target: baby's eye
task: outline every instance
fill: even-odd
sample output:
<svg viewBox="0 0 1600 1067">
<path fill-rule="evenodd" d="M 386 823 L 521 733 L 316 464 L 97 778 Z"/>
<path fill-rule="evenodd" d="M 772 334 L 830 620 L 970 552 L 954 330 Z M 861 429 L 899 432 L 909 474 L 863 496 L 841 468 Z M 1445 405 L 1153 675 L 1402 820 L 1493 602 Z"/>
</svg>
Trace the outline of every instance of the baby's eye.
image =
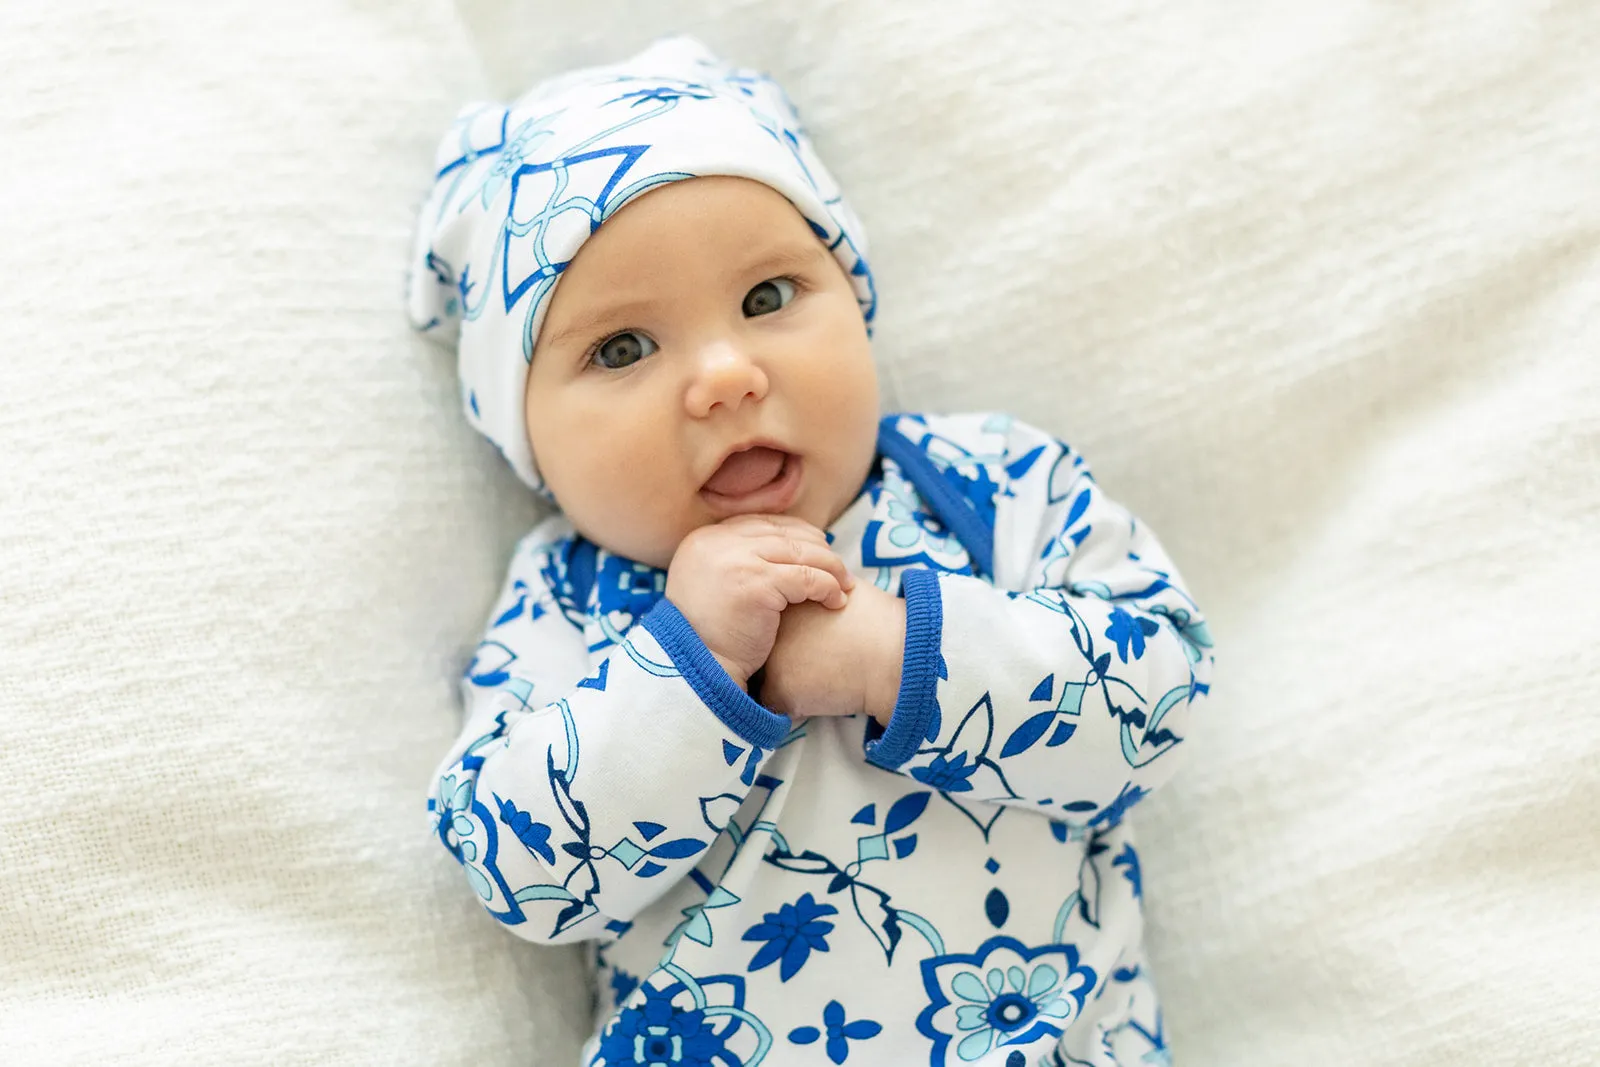
<svg viewBox="0 0 1600 1067">
<path fill-rule="evenodd" d="M 657 350 L 657 345 L 647 337 L 632 331 L 626 331 L 609 337 L 598 346 L 591 357 L 591 362 L 607 369 L 620 369 L 631 365 Z"/>
<path fill-rule="evenodd" d="M 794 285 L 786 279 L 774 278 L 760 283 L 752 288 L 744 297 L 742 307 L 743 313 L 749 318 L 774 312 L 787 305 L 795 295 Z"/>
</svg>

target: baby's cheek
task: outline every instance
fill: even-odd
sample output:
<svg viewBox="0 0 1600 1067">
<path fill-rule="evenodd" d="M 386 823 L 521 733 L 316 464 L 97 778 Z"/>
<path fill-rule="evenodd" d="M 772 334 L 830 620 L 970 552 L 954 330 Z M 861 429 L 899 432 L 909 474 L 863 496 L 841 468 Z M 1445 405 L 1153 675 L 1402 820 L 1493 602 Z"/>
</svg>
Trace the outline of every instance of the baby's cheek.
<svg viewBox="0 0 1600 1067">
<path fill-rule="evenodd" d="M 696 511 L 693 491 L 669 474 L 641 464 L 622 477 L 612 476 L 603 500 L 597 503 L 615 549 L 635 560 L 665 569 L 670 562 L 678 545 L 689 532 L 705 523 Z"/>
</svg>

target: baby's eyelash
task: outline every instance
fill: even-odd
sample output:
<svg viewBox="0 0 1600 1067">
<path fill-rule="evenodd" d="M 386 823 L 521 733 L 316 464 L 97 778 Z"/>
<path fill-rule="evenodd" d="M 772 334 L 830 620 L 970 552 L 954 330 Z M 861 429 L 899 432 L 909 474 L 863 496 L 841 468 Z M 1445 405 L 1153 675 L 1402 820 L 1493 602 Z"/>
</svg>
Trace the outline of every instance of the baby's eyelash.
<svg viewBox="0 0 1600 1067">
<path fill-rule="evenodd" d="M 640 327 L 624 327 L 619 329 L 609 330 L 585 349 L 580 366 L 580 371 L 598 370 L 615 372 L 615 370 L 624 368 L 607 368 L 600 365 L 596 358 L 606 344 L 624 334 L 632 334 L 651 346 L 651 355 L 656 349 L 656 344 L 653 338 Z"/>
<path fill-rule="evenodd" d="M 606 343 L 620 334 L 639 331 L 628 329 L 610 331 L 600 336 L 584 350 L 582 360 L 587 365 Z"/>
</svg>

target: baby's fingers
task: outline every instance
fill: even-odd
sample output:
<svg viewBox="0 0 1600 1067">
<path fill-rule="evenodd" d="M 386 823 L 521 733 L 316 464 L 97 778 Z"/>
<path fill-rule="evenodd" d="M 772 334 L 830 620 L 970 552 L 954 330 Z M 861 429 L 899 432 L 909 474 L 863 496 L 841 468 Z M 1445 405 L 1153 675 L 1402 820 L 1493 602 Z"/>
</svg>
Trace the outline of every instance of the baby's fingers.
<svg viewBox="0 0 1600 1067">
<path fill-rule="evenodd" d="M 841 588 L 846 591 L 853 587 L 854 579 L 845 564 L 826 544 L 794 539 L 782 534 L 763 542 L 759 551 L 762 557 L 772 563 L 783 565 L 797 565 L 813 567 L 827 572 L 835 578 Z"/>
<path fill-rule="evenodd" d="M 838 578 L 828 571 L 806 565 L 787 565 L 775 568 L 773 576 L 774 587 L 783 595 L 788 604 L 796 604 L 814 600 L 829 608 L 842 608 L 847 601 L 848 597 Z"/>
<path fill-rule="evenodd" d="M 826 534 L 814 525 L 799 518 L 782 514 L 745 514 L 724 519 L 720 525 L 757 537 L 791 537 L 826 545 Z"/>
</svg>

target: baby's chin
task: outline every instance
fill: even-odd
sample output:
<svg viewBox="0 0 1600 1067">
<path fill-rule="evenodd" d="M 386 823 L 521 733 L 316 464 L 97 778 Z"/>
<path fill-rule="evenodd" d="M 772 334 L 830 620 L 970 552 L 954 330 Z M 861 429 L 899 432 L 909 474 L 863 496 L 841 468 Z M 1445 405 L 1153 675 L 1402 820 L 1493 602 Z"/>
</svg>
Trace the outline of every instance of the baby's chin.
<svg viewBox="0 0 1600 1067">
<path fill-rule="evenodd" d="M 679 545 L 693 530 L 716 521 L 709 518 L 689 520 L 675 523 L 641 523 L 639 515 L 625 522 L 579 522 L 568 517 L 580 535 L 611 554 L 663 570 L 668 569 Z"/>
</svg>

